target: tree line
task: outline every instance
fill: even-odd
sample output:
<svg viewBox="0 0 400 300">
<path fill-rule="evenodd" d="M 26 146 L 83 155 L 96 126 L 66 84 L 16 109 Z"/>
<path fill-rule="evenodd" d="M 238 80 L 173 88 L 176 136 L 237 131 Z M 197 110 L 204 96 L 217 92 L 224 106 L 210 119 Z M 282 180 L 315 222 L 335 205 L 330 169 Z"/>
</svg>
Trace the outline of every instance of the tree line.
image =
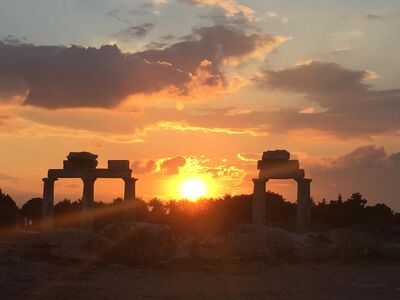
<svg viewBox="0 0 400 300">
<path fill-rule="evenodd" d="M 235 196 L 225 195 L 224 197 L 212 199 L 201 199 L 195 202 L 184 200 L 178 200 L 162 201 L 156 198 L 149 201 L 144 201 L 139 198 L 127 205 L 120 198 L 114 199 L 111 203 L 95 202 L 93 209 L 94 228 L 99 229 L 112 222 L 131 218 L 137 222 L 147 222 L 168 225 L 176 234 L 195 233 L 213 233 L 226 231 L 239 223 L 251 223 L 252 195 L 239 195 Z M 378 204 L 368 207 L 367 200 L 359 193 L 354 193 L 347 199 L 343 200 L 340 194 L 337 199 L 328 201 L 324 199 L 318 203 L 313 202 L 311 212 L 312 226 L 314 230 L 328 230 L 334 228 L 345 228 L 359 224 L 372 225 L 389 223 L 394 221 L 394 214 L 390 207 L 384 204 Z M 26 228 L 39 229 L 42 218 L 42 210 L 43 198 L 33 198 L 26 201 L 20 209 L 10 195 L 3 193 L 0 189 L 0 229 L 12 228 L 18 225 Z M 267 221 L 269 225 L 279 226 L 288 230 L 295 230 L 296 204 L 285 200 L 282 195 L 271 192 L 267 192 L 265 196 Z M 67 198 L 54 205 L 54 218 L 56 227 L 73 226 L 80 226 L 81 200 L 72 201 Z"/>
</svg>

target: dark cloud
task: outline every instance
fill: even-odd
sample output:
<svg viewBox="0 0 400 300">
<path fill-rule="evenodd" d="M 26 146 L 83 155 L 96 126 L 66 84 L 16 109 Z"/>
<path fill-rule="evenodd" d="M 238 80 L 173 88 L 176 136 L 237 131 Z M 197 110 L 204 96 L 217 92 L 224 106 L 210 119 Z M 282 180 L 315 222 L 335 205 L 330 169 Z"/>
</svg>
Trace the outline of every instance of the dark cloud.
<svg viewBox="0 0 400 300">
<path fill-rule="evenodd" d="M 192 40 L 180 42 L 161 50 L 150 50 L 134 53 L 124 53 L 116 46 L 103 46 L 99 48 L 85 48 L 74 46 L 68 48 L 60 46 L 37 46 L 24 44 L 12 45 L 0 42 L 0 96 L 26 96 L 24 104 L 53 109 L 60 108 L 87 107 L 101 107 L 106 108 L 118 106 L 128 96 L 143 93 L 148 94 L 158 92 L 172 86 L 182 93 L 188 93 L 188 86 L 197 70 L 201 66 L 209 73 L 209 79 L 202 80 L 202 84 L 212 84 L 217 79 L 224 82 L 224 74 L 221 68 L 225 59 L 239 59 L 266 47 L 275 47 L 279 42 L 278 38 L 267 34 L 247 34 L 243 31 L 229 27 L 221 26 L 197 28 L 192 35 Z M 201 65 L 205 60 L 209 61 L 209 65 Z"/>
<path fill-rule="evenodd" d="M 133 171 L 134 174 L 146 174 L 151 173 L 156 170 L 156 162 L 155 160 L 151 160 L 145 161 L 138 160 L 133 162 L 131 167 Z"/>
<path fill-rule="evenodd" d="M 155 26 L 151 23 L 147 22 L 148 23 L 143 23 L 138 25 L 130 26 L 121 30 L 114 34 L 112 35 L 126 42 L 139 38 L 145 37 L 154 27 Z"/>
<path fill-rule="evenodd" d="M 184 71 L 194 72 L 203 60 L 207 60 L 212 63 L 213 73 L 220 74 L 219 68 L 225 59 L 234 58 L 240 58 L 250 54 L 260 48 L 270 45 L 272 49 L 277 42 L 277 37 L 266 34 L 247 34 L 242 30 L 228 26 L 216 25 L 218 26 L 196 28 L 191 36 L 187 36 L 185 41 L 173 45 L 165 49 L 161 50 L 148 51 L 140 54 L 148 60 L 165 61 L 177 66 Z"/>
<path fill-rule="evenodd" d="M 332 168 L 338 169 L 347 168 L 356 169 L 360 169 L 377 168 L 384 167 L 388 160 L 388 155 L 383 147 L 378 148 L 372 145 L 360 147 L 345 155 L 336 159 L 332 164 Z"/>
<path fill-rule="evenodd" d="M 299 93 L 305 93 L 316 97 L 318 102 L 325 105 L 331 105 L 331 96 L 358 93 L 362 93 L 368 90 L 368 86 L 361 82 L 366 77 L 367 73 L 363 71 L 354 71 L 345 69 L 338 65 L 333 63 L 312 62 L 312 63 L 291 68 L 277 71 L 268 70 L 263 73 L 263 77 L 258 82 L 259 86 Z M 338 98 L 334 101 L 345 101 L 349 99 Z M 328 103 L 323 103 L 326 99 Z"/>
<path fill-rule="evenodd" d="M 171 34 L 169 34 L 165 35 L 161 36 L 161 37 L 160 39 L 164 41 L 171 41 L 175 39 L 175 36 Z"/>
<path fill-rule="evenodd" d="M 256 81 L 259 87 L 279 90 L 302 95 L 316 106 L 322 107 L 324 111 L 313 113 L 299 113 L 293 110 L 285 110 L 280 112 L 280 117 L 269 116 L 276 119 L 280 128 L 284 126 L 288 129 L 296 128 L 301 129 L 308 128 L 326 131 L 342 136 L 369 136 L 375 134 L 396 134 L 400 128 L 400 120 L 399 116 L 400 106 L 400 89 L 386 90 L 376 90 L 363 82 L 374 74 L 368 71 L 356 71 L 345 69 L 338 65 L 332 63 L 312 62 L 314 63 L 276 71 L 266 70 Z"/>
<path fill-rule="evenodd" d="M 394 161 L 392 162 L 400 163 L 400 152 L 396 153 L 394 153 L 389 156 L 389 160 Z"/>
<path fill-rule="evenodd" d="M 162 159 L 138 160 L 133 162 L 131 166 L 134 174 L 145 174 L 154 173 L 158 172 L 162 174 L 168 175 L 179 174 L 179 168 L 186 165 L 186 159 L 181 156 L 175 156 L 177 157 Z"/>
<path fill-rule="evenodd" d="M 185 166 L 186 164 L 186 160 L 185 158 L 181 156 L 179 156 L 163 161 L 160 166 L 161 170 L 161 172 L 166 174 L 169 175 L 178 174 L 179 172 L 179 168 Z"/>
<path fill-rule="evenodd" d="M 143 57 L 132 54 L 124 54 L 115 46 L 103 46 L 99 49 L 93 48 L 84 48 L 73 46 L 69 48 L 54 46 L 33 46 L 29 45 L 11 46 L 0 42 L 0 83 L 0 95 L 5 94 L 27 95 L 24 104 L 54 109 L 66 107 L 114 107 L 131 94 L 157 92 L 170 85 L 181 86 L 186 82 L 190 80 L 190 76 L 169 65 L 146 61 Z M 4 79 L 8 79 L 13 84 L 4 84 Z"/>
<path fill-rule="evenodd" d="M 399 153 L 388 155 L 384 148 L 371 145 L 360 147 L 355 149 L 349 153 L 332 160 L 328 165 L 312 165 L 306 166 L 306 170 L 312 175 L 313 181 L 313 187 L 316 194 L 326 195 L 332 198 L 336 197 L 339 192 L 348 195 L 354 192 L 361 192 L 369 200 L 373 203 L 384 202 L 396 210 L 400 210 L 399 196 L 400 168 L 400 163 L 392 157 L 398 157 Z"/>
<path fill-rule="evenodd" d="M 147 50 L 162 49 L 169 45 L 166 43 L 156 42 L 152 42 L 150 43 L 145 45 L 144 48 Z"/>
<path fill-rule="evenodd" d="M 387 19 L 387 17 L 383 15 L 373 14 L 369 14 L 364 16 L 364 19 L 370 21 L 386 21 Z"/>
<path fill-rule="evenodd" d="M 15 45 L 16 46 L 21 44 L 26 41 L 26 38 L 22 38 L 22 39 L 15 37 L 17 36 L 11 35 L 7 35 L 6 37 L 1 40 L 2 41 L 7 44 L 11 45 Z"/>
</svg>

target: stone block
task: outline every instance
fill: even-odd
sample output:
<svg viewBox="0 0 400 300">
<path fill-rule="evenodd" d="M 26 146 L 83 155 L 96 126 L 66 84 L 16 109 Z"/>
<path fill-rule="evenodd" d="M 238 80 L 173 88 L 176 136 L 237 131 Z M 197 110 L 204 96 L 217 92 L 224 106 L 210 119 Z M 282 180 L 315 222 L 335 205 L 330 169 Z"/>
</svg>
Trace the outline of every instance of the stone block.
<svg viewBox="0 0 400 300">
<path fill-rule="evenodd" d="M 64 169 L 94 169 L 96 168 L 98 163 L 97 160 L 80 160 L 74 159 L 76 160 L 66 160 L 62 163 L 64 163 Z"/>
<path fill-rule="evenodd" d="M 98 155 L 87 152 L 70 152 L 67 158 L 69 161 L 76 160 L 95 160 L 93 161 L 97 160 L 98 156 Z"/>
<path fill-rule="evenodd" d="M 272 150 L 274 151 L 269 151 L 263 152 L 262 159 L 263 160 L 277 159 L 284 160 L 289 160 L 290 158 L 290 154 L 288 151 L 284 150 Z"/>
<path fill-rule="evenodd" d="M 299 161 L 297 160 L 288 160 L 273 159 L 269 160 L 259 160 L 257 165 L 257 169 L 261 170 L 268 169 L 277 169 L 285 171 L 294 171 L 299 169 L 300 168 Z"/>
<path fill-rule="evenodd" d="M 129 169 L 130 165 L 129 160 L 109 160 L 108 163 L 108 169 L 117 170 L 125 169 Z"/>
<path fill-rule="evenodd" d="M 97 160 L 97 155 L 87 152 L 70 152 L 68 156 L 67 157 L 67 161 L 64 161 L 64 169 L 94 169 L 96 168 L 98 163 Z"/>
</svg>

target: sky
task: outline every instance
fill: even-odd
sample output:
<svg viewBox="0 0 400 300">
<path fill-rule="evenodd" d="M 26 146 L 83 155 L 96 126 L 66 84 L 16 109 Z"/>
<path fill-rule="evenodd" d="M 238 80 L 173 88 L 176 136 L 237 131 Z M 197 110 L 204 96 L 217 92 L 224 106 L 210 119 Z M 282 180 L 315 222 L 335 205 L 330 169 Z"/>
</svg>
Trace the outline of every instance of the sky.
<svg viewBox="0 0 400 300">
<path fill-rule="evenodd" d="M 400 57 L 397 52 L 400 47 L 400 2 L 393 0 L 302 1 L 236 0 L 55 0 L 0 0 L 0 187 L 20 204 L 42 193 L 42 179 L 50 168 L 62 168 L 62 162 L 70 151 L 89 151 L 99 155 L 99 167 L 105 167 L 108 159 L 129 159 L 137 184 L 137 195 L 145 199 L 156 197 L 167 200 L 181 197 L 180 186 L 186 179 L 200 179 L 207 185 L 207 197 L 252 193 L 252 178 L 258 177 L 257 162 L 265 150 L 287 149 L 312 179 L 312 196 L 315 201 L 336 199 L 340 192 L 345 199 L 355 192 L 361 192 L 370 204 L 385 203 L 400 212 Z M 123 181 L 99 179 L 96 183 L 96 201 L 109 201 L 123 194 Z M 56 200 L 81 198 L 82 182 L 78 179 L 56 181 Z M 290 201 L 296 200 L 296 185 L 292 180 L 272 181 L 267 184 L 269 190 L 283 194 Z"/>
</svg>

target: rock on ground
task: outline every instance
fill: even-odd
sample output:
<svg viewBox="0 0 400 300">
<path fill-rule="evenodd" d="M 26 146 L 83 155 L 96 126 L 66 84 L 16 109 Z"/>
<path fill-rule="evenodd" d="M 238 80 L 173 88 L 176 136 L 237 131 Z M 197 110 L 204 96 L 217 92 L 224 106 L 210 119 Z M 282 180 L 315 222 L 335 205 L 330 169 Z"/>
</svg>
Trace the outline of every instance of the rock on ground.
<svg viewBox="0 0 400 300">
<path fill-rule="evenodd" d="M 108 255 L 109 259 L 115 262 L 138 265 L 136 264 L 146 265 L 157 264 L 161 261 L 169 258 L 173 255 L 175 248 L 175 243 L 168 227 L 156 224 L 142 223 L 136 223 L 124 221 L 115 222 L 105 227 L 100 234 L 104 237 L 113 241 L 113 246 Z"/>
<path fill-rule="evenodd" d="M 91 232 L 89 232 L 79 228 L 66 228 L 49 231 L 43 234 L 42 239 L 49 245 L 51 249 L 50 251 L 52 256 L 60 258 L 65 258 L 79 261 L 96 260 L 100 260 L 103 255 L 108 252 L 112 245 L 111 241 L 101 236 Z"/>
</svg>

